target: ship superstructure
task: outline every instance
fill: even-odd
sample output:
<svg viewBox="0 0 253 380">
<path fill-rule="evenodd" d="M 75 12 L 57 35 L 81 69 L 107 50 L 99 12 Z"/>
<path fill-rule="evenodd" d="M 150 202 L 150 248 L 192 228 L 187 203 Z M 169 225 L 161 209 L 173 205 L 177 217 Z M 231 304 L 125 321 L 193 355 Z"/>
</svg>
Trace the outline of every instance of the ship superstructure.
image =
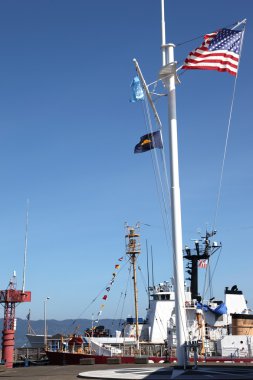
<svg viewBox="0 0 253 380">
<path fill-rule="evenodd" d="M 216 235 L 216 231 L 206 233 L 202 240 L 195 240 L 193 250 L 186 246 L 184 252 L 184 257 L 188 262 L 186 269 L 189 276 L 190 285 L 185 284 L 184 288 L 187 334 L 187 338 L 189 342 L 197 342 L 200 354 L 209 357 L 217 355 L 224 356 L 232 356 L 236 357 L 249 356 L 253 350 L 253 339 L 251 339 L 253 332 L 253 316 L 242 291 L 235 284 L 231 288 L 226 287 L 224 291 L 224 300 L 212 298 L 208 299 L 202 299 L 198 289 L 198 269 L 204 265 L 208 268 L 210 258 L 221 247 L 221 243 L 213 242 L 212 238 Z M 172 277 L 171 280 L 162 282 L 149 288 L 149 306 L 146 317 L 139 325 L 139 332 L 140 342 L 146 342 L 156 345 L 166 345 L 171 353 L 175 353 L 177 342 L 176 336 L 175 301 L 174 279 Z M 133 324 L 129 323 L 124 327 L 125 336 L 134 336 Z"/>
</svg>

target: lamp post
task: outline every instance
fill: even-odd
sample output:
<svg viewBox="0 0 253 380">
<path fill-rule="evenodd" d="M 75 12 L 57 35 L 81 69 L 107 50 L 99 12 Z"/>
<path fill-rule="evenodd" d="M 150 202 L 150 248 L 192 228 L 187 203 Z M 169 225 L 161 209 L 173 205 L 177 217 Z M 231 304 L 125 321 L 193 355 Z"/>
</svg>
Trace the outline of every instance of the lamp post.
<svg viewBox="0 0 253 380">
<path fill-rule="evenodd" d="M 51 298 L 50 297 L 46 297 L 46 299 L 44 301 L 44 347 L 46 350 L 47 346 L 47 327 L 46 312 L 46 305 L 47 301 Z"/>
</svg>

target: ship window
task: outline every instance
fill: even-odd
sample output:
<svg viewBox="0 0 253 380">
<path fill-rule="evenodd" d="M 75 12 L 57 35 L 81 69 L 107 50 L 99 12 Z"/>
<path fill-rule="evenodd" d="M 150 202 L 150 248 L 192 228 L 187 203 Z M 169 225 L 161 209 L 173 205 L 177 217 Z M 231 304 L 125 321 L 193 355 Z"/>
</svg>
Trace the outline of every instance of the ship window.
<svg viewBox="0 0 253 380">
<path fill-rule="evenodd" d="M 167 294 L 166 296 L 166 300 L 170 300 L 170 294 Z"/>
<path fill-rule="evenodd" d="M 165 300 L 165 295 L 163 295 L 165 294 L 161 295 L 161 299 L 164 300 Z"/>
</svg>

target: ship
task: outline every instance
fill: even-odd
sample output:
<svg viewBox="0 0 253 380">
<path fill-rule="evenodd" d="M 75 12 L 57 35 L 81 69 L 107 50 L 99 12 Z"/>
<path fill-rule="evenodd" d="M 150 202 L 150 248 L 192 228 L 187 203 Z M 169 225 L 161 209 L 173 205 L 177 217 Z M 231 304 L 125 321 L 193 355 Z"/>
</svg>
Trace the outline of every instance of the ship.
<svg viewBox="0 0 253 380">
<path fill-rule="evenodd" d="M 26 336 L 27 339 L 29 344 L 28 347 L 33 348 L 43 348 L 45 344 L 45 335 L 43 334 L 31 333 L 27 333 Z M 47 339 L 51 339 L 52 337 L 51 335 L 47 335 Z"/>
<path fill-rule="evenodd" d="M 116 331 L 115 336 L 111 336 L 108 331 L 101 326 L 93 327 L 85 331 L 83 336 L 74 334 L 67 339 L 48 340 L 49 347 L 45 350 L 50 364 L 78 364 L 83 359 L 87 358 L 94 359 L 97 364 L 102 364 L 107 362 L 108 358 L 115 357 L 120 358 L 121 363 L 134 363 L 136 356 L 148 356 L 152 362 L 161 362 L 165 347 L 164 340 L 162 345 L 152 342 L 145 338 L 147 323 L 139 317 L 138 310 L 138 297 L 136 269 L 137 258 L 140 253 L 140 242 L 139 225 L 134 227 L 130 226 L 126 226 L 126 231 L 125 235 L 126 241 L 126 254 L 133 273 L 134 302 L 135 306 L 135 318 L 127 318 L 121 331 Z"/>
<path fill-rule="evenodd" d="M 31 324 L 31 311 L 29 308 L 29 311 L 26 318 L 27 318 L 27 330 L 26 337 L 28 341 L 28 343 L 27 347 L 32 348 L 44 348 L 45 346 L 45 340 L 47 339 L 51 339 L 53 335 L 47 334 L 45 338 L 45 334 L 39 334 L 35 332 Z"/>
<path fill-rule="evenodd" d="M 167 92 L 169 107 L 170 168 L 171 192 L 171 233 L 174 273 L 171 281 L 166 281 L 149 288 L 149 305 L 146 318 L 141 324 L 138 312 L 138 294 L 136 278 L 136 263 L 140 250 L 138 226 L 134 227 L 128 226 L 126 252 L 133 269 L 133 278 L 135 317 L 116 337 L 72 336 L 67 342 L 62 340 L 46 351 L 49 361 L 53 364 L 78 364 L 84 359 L 93 359 L 96 364 L 108 363 L 109 358 L 116 358 L 122 363 L 134 363 L 137 357 L 144 357 L 147 362 L 155 363 L 169 361 L 175 362 L 184 367 L 188 361 L 223 361 L 253 361 L 252 355 L 253 343 L 253 316 L 247 305 L 243 292 L 235 285 L 225 287 L 223 300 L 212 298 L 205 300 L 198 293 L 198 265 L 209 265 L 211 256 L 220 248 L 220 244 L 212 241 L 217 230 L 207 231 L 200 241 L 195 241 L 195 245 L 192 249 L 187 246 L 183 250 L 178 159 L 176 107 L 176 84 L 180 82 L 177 75 L 177 64 L 174 59 L 174 45 L 165 42 L 164 0 L 161 0 L 162 20 L 162 56 L 163 66 L 159 73 L 159 78 Z M 247 20 L 243 20 L 229 29 L 223 29 L 207 36 L 195 55 L 193 51 L 185 61 L 183 69 L 202 69 L 226 71 L 233 75 L 237 74 L 241 42 L 244 30 L 238 30 Z M 152 96 L 137 61 L 134 60 L 137 76 L 133 82 L 133 102 L 145 97 L 153 113 L 158 129 L 142 136 L 135 148 L 135 154 L 163 148 L 162 127 Z M 207 62 L 206 55 L 210 56 L 209 45 L 216 39 L 222 40 L 231 35 L 237 39 L 236 48 L 228 43 L 214 47 L 218 52 L 215 59 Z M 187 271 L 190 276 L 190 286 L 186 285 L 183 260 L 187 262 Z M 228 58 L 223 49 L 231 49 Z M 235 58 L 235 64 L 230 62 Z"/>
<path fill-rule="evenodd" d="M 136 357 L 143 356 L 150 363 L 175 362 L 177 344 L 175 310 L 175 292 L 174 279 L 162 282 L 154 286 L 149 286 L 149 303 L 145 319 L 139 318 L 136 324 L 136 318 L 128 318 L 124 321 L 122 331 L 116 331 L 115 337 L 110 335 L 110 331 L 102 326 L 86 329 L 83 335 L 74 334 L 64 339 L 60 337 L 49 339 L 46 353 L 51 364 L 79 364 L 82 359 L 93 358 L 96 364 L 106 364 L 111 357 L 119 359 L 121 363 L 135 363 Z M 208 362 L 223 362 L 228 360 L 246 362 L 252 362 L 253 338 L 253 316 L 247 304 L 243 291 L 239 290 L 237 285 L 224 288 L 224 300 L 212 298 L 204 301 L 198 292 L 198 267 L 197 263 L 209 258 L 221 247 L 220 243 L 210 241 L 215 234 L 207 232 L 201 241 L 195 241 L 195 246 L 191 249 L 187 246 L 184 251 L 184 259 L 191 263 L 191 270 L 187 269 L 190 283 L 184 285 L 185 305 L 187 320 L 187 329 L 188 341 L 193 342 L 199 353 L 198 360 Z M 136 244 L 133 245 L 133 236 L 139 236 L 131 226 L 131 244 L 136 251 Z M 194 350 L 192 346 L 189 350 L 189 361 L 193 360 Z"/>
</svg>

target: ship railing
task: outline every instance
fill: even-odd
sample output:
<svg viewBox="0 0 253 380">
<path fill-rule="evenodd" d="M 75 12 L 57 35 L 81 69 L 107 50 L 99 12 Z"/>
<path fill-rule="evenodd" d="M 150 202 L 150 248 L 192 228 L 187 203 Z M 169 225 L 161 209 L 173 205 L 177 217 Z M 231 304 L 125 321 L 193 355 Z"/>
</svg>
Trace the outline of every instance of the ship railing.
<svg viewBox="0 0 253 380">
<path fill-rule="evenodd" d="M 131 356 L 136 355 L 149 356 L 153 356 L 158 357 L 165 356 L 166 350 L 165 344 L 155 344 L 143 343 L 145 344 L 140 343 L 139 349 L 136 349 L 136 346 L 132 345 L 130 346 L 121 347 L 122 349 L 122 356 Z"/>
<path fill-rule="evenodd" d="M 172 284 L 165 282 L 155 286 L 151 286 L 149 287 L 149 291 L 154 293 L 165 292 L 174 292 L 174 286 Z"/>
</svg>

